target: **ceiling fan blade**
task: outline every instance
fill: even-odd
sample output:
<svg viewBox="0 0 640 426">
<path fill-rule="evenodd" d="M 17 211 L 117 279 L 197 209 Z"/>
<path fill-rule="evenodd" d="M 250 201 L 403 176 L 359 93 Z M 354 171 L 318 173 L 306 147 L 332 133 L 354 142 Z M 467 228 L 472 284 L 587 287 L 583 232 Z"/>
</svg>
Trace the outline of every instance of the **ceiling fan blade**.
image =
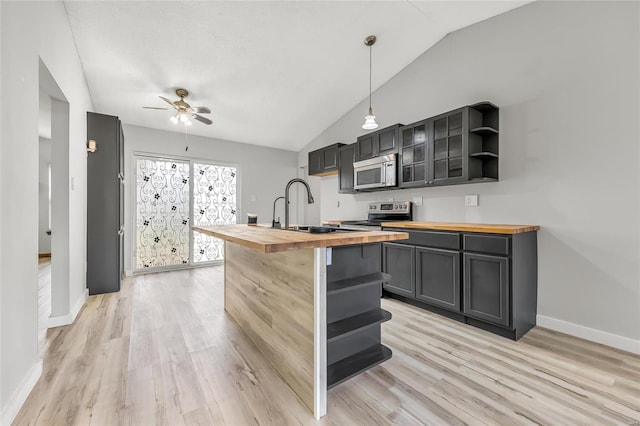
<svg viewBox="0 0 640 426">
<path fill-rule="evenodd" d="M 175 108 L 175 107 L 174 103 L 170 100 L 162 96 L 159 96 L 159 98 L 160 98 L 171 105 Z"/>
<path fill-rule="evenodd" d="M 191 107 L 194 113 L 199 113 L 210 114 L 211 112 L 211 111 L 208 107 L 202 106 L 198 106 L 196 107 Z"/>
<path fill-rule="evenodd" d="M 143 106 L 142 108 L 146 109 L 161 110 L 170 110 L 170 108 L 160 107 L 155 107 Z"/>
<path fill-rule="evenodd" d="M 205 124 L 210 125 L 212 124 L 212 121 L 209 119 L 205 117 L 201 116 L 197 114 L 193 114 L 193 118 Z"/>
</svg>

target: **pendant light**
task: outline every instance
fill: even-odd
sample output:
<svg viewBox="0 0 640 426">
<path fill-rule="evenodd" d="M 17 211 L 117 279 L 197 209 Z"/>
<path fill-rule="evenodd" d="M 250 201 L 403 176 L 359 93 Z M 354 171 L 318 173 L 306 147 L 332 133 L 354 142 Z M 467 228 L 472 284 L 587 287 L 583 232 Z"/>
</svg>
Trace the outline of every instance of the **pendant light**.
<svg viewBox="0 0 640 426">
<path fill-rule="evenodd" d="M 375 35 L 371 35 L 365 38 L 364 44 L 369 47 L 369 54 L 370 58 L 369 65 L 369 104 L 368 115 L 365 116 L 365 121 L 361 128 L 366 130 L 370 130 L 378 128 L 378 123 L 376 122 L 376 118 L 373 112 L 371 104 L 372 90 L 372 47 L 375 43 L 377 39 Z"/>
</svg>

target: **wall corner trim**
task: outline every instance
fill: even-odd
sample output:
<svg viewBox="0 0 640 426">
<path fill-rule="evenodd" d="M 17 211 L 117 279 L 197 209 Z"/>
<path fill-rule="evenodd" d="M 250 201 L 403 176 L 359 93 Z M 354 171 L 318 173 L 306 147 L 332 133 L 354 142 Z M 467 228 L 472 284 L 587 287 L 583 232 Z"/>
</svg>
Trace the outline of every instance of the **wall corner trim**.
<svg viewBox="0 0 640 426">
<path fill-rule="evenodd" d="M 87 299 L 90 291 L 86 288 L 82 295 L 81 295 L 73 306 L 70 313 L 66 315 L 51 317 L 48 318 L 47 328 L 52 328 L 69 325 L 74 322 L 85 303 Z"/>
<path fill-rule="evenodd" d="M 567 334 L 587 340 L 636 354 L 640 354 L 640 340 L 636 340 L 596 329 L 591 328 L 550 317 L 537 315 L 537 325 L 546 328 Z"/>
<path fill-rule="evenodd" d="M 9 426 L 13 421 L 41 376 L 43 369 L 43 361 L 39 360 L 36 364 L 34 364 L 10 399 L 2 410 L 0 422 L 0 425 L 5 426 Z"/>
</svg>

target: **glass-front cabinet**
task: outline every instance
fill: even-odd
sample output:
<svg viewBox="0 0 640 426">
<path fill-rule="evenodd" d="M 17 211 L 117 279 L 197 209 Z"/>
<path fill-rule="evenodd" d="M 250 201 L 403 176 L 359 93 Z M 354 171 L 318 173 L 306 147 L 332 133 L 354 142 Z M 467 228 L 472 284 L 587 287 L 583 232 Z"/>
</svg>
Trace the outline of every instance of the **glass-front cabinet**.
<svg viewBox="0 0 640 426">
<path fill-rule="evenodd" d="M 469 118 L 464 108 L 433 118 L 432 131 L 431 136 L 433 141 L 433 145 L 432 155 L 430 159 L 430 174 L 427 180 L 429 184 L 446 184 L 465 181 L 466 159 L 466 142 L 467 137 L 463 131 Z"/>
<path fill-rule="evenodd" d="M 428 138 L 430 131 L 430 121 L 424 120 L 400 128 L 400 174 L 399 187 L 417 187 L 425 185 L 427 178 Z"/>
</svg>

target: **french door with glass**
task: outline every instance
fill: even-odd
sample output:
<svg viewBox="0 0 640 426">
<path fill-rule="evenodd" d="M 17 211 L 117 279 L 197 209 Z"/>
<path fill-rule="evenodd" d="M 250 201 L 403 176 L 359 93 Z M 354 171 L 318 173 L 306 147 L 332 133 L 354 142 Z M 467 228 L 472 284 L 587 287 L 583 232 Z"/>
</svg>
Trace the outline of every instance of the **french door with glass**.
<svg viewBox="0 0 640 426">
<path fill-rule="evenodd" d="M 195 226 L 234 224 L 237 219 L 237 183 L 238 173 L 236 167 L 186 160 L 136 156 L 136 212 L 135 216 L 136 224 L 135 269 L 139 271 L 152 269 L 157 270 L 165 270 L 199 264 L 217 263 L 223 259 L 224 247 L 222 240 L 192 231 L 191 224 Z"/>
</svg>

